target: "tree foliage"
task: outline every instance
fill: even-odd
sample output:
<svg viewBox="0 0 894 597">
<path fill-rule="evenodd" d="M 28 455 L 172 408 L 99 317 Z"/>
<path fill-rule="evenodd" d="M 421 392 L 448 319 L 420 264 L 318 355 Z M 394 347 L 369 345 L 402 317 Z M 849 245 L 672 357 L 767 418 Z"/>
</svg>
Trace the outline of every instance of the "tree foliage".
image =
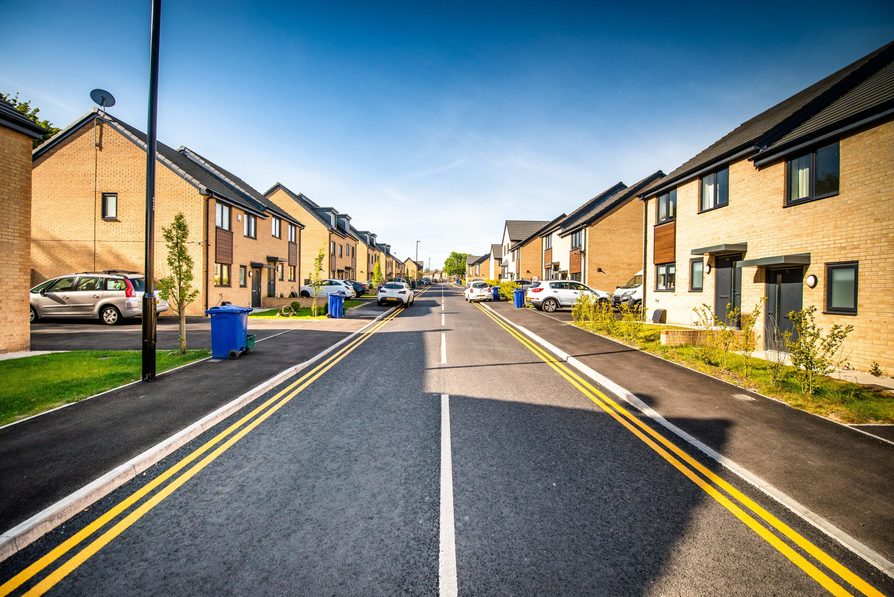
<svg viewBox="0 0 894 597">
<path fill-rule="evenodd" d="M 384 277 L 382 272 L 381 261 L 377 259 L 374 266 L 372 276 L 372 288 L 369 290 L 372 292 L 377 290 L 384 282 Z"/>
<path fill-rule="evenodd" d="M 18 111 L 28 118 L 32 122 L 45 129 L 48 132 L 40 139 L 35 139 L 33 143 L 35 147 L 42 142 L 56 134 L 60 129 L 45 119 L 40 119 L 38 116 L 40 109 L 32 105 L 31 100 L 21 100 L 18 91 L 14 97 L 0 91 L 0 99 L 12 105 Z"/>
<path fill-rule="evenodd" d="M 466 264 L 469 254 L 452 251 L 445 261 L 444 266 L 444 272 L 449 276 L 461 276 L 465 274 L 466 268 Z"/>
<path fill-rule="evenodd" d="M 179 316 L 179 350 L 182 355 L 186 353 L 186 310 L 188 306 L 198 295 L 198 290 L 191 287 L 194 279 L 194 263 L 188 249 L 189 228 L 182 212 L 176 214 L 170 226 L 161 228 L 167 249 L 167 262 L 169 274 L 158 282 L 159 294 L 162 298 L 168 301 L 172 309 Z"/>
<path fill-rule="evenodd" d="M 314 269 L 311 275 L 309 284 L 313 290 L 312 315 L 316 317 L 318 308 L 317 301 L 317 296 L 322 285 L 323 281 L 323 263 L 325 256 L 323 248 L 320 248 L 317 255 L 314 259 Z"/>
</svg>

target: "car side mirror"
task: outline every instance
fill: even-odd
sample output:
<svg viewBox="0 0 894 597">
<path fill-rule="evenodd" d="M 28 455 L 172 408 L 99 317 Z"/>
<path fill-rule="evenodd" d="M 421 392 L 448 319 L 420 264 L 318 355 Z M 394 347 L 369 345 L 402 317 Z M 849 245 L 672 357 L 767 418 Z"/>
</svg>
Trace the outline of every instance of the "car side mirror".
<svg viewBox="0 0 894 597">
<path fill-rule="evenodd" d="M 47 290 L 46 288 L 42 288 L 39 292 L 40 295 L 42 296 L 46 296 L 47 292 Z"/>
</svg>

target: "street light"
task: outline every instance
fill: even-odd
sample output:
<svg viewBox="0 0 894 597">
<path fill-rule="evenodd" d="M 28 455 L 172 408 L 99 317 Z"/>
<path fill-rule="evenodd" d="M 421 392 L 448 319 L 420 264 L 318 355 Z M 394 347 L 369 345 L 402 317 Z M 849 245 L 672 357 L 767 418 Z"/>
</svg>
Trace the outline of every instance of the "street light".
<svg viewBox="0 0 894 597">
<path fill-rule="evenodd" d="M 156 369 L 157 314 L 154 293 L 154 232 L 155 210 L 155 188 L 157 141 L 157 109 L 161 0 L 152 0 L 150 35 L 150 77 L 148 105 L 146 190 L 145 247 L 145 288 L 142 301 L 142 381 L 151 381 L 155 379 Z"/>
</svg>

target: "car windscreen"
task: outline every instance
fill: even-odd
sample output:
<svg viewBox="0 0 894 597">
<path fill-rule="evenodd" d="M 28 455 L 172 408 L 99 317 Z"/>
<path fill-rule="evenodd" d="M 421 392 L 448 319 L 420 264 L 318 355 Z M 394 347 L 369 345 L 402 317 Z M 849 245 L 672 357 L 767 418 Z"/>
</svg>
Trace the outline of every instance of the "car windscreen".
<svg viewBox="0 0 894 597">
<path fill-rule="evenodd" d="M 487 288 L 488 286 L 486 283 L 482 282 L 477 282 L 473 284 L 472 287 L 477 288 Z"/>
<path fill-rule="evenodd" d="M 34 287 L 29 291 L 32 293 L 38 293 L 42 290 L 46 288 L 55 281 L 52 279 L 50 279 Z"/>
<path fill-rule="evenodd" d="M 634 276 L 625 283 L 621 288 L 634 288 L 638 286 L 642 285 L 642 275 L 639 274 Z"/>
<path fill-rule="evenodd" d="M 393 283 L 389 283 L 384 285 L 385 290 L 386 289 L 393 289 L 391 290 L 398 289 L 396 290 L 404 289 L 404 286 L 401 284 Z"/>
<path fill-rule="evenodd" d="M 537 282 L 533 282 L 531 286 L 532 288 L 536 288 L 541 286 L 541 282 L 539 281 L 535 281 Z"/>
<path fill-rule="evenodd" d="M 145 289 L 145 280 L 142 278 L 129 278 L 133 286 L 135 291 L 139 292 L 143 292 Z"/>
</svg>

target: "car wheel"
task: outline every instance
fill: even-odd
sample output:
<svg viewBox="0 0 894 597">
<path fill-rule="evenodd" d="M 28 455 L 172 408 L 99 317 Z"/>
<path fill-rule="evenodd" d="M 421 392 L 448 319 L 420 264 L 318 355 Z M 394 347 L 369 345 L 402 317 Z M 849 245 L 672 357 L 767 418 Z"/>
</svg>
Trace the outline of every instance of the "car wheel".
<svg viewBox="0 0 894 597">
<path fill-rule="evenodd" d="M 306 298 L 310 298 L 310 293 L 306 291 L 301 291 L 300 294 L 301 297 Z"/>
<path fill-rule="evenodd" d="M 100 317 L 103 322 L 108 325 L 115 325 L 121 322 L 121 316 L 119 310 L 115 307 L 111 305 L 106 305 L 108 306 L 103 307 L 100 313 Z"/>
<path fill-rule="evenodd" d="M 556 311 L 559 307 L 559 303 L 554 299 L 551 298 L 544 301 L 542 305 L 542 310 L 551 313 Z"/>
<path fill-rule="evenodd" d="M 599 299 L 598 300 L 598 304 L 600 309 L 605 309 L 607 305 L 609 305 L 610 300 L 603 298 Z"/>
<path fill-rule="evenodd" d="M 382 306 L 383 304 L 381 300 L 377 300 L 377 304 L 378 306 Z"/>
<path fill-rule="evenodd" d="M 34 306 L 30 307 L 30 323 L 34 323 L 34 322 L 38 321 L 39 317 L 37 312 Z"/>
</svg>

